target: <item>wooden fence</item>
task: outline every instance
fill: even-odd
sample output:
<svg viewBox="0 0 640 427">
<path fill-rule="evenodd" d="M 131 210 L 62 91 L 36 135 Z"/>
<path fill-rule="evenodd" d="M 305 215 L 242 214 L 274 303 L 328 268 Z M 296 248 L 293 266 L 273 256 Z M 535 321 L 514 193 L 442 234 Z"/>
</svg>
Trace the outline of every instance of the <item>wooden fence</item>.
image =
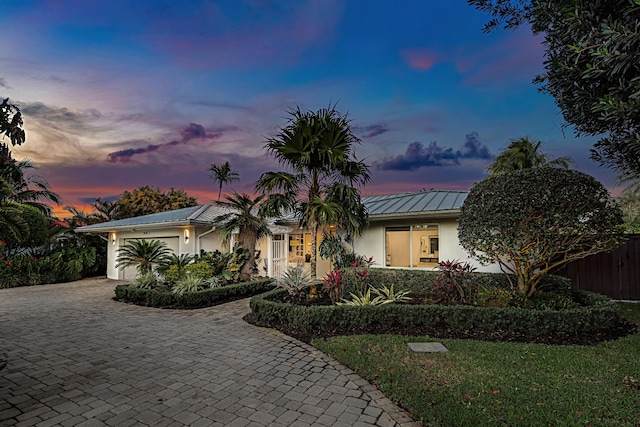
<svg viewBox="0 0 640 427">
<path fill-rule="evenodd" d="M 628 235 L 628 240 L 620 247 L 610 252 L 602 252 L 570 263 L 555 273 L 572 279 L 574 288 L 600 293 L 615 299 L 630 300 L 640 300 L 640 234 Z"/>
</svg>

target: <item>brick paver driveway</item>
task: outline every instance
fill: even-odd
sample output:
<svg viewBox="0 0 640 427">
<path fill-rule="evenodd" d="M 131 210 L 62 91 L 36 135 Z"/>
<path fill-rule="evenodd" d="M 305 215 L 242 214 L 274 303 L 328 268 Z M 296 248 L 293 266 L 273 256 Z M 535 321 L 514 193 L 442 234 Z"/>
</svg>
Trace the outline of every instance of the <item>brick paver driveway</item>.
<svg viewBox="0 0 640 427">
<path fill-rule="evenodd" d="M 113 289 L 117 282 L 105 279 L 92 279 L 72 283 L 0 290 L 0 352 L 8 353 L 8 365 L 0 373 L 0 425 L 124 426 L 137 425 L 162 426 L 250 426 L 279 425 L 294 426 L 323 425 L 327 426 L 414 425 L 411 420 L 373 387 L 351 371 L 309 346 L 275 331 L 254 327 L 240 320 L 249 310 L 247 300 L 194 311 L 163 310 L 129 305 L 112 301 Z"/>
</svg>

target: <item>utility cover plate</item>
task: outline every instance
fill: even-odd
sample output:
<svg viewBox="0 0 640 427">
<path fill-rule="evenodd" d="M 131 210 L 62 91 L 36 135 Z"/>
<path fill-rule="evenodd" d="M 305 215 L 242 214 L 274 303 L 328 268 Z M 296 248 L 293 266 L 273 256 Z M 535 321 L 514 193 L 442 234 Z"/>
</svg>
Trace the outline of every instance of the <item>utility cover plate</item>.
<svg viewBox="0 0 640 427">
<path fill-rule="evenodd" d="M 430 353 L 439 352 L 448 352 L 448 350 L 443 344 L 436 342 L 416 342 L 414 343 L 407 343 L 411 350 L 415 352 L 426 352 Z"/>
</svg>

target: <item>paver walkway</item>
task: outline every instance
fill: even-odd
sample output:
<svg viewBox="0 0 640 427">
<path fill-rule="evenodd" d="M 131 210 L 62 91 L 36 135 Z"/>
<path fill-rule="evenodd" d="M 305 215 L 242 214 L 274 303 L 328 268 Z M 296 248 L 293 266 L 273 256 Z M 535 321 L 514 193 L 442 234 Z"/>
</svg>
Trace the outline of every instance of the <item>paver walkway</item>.
<svg viewBox="0 0 640 427">
<path fill-rule="evenodd" d="M 8 364 L 0 373 L 0 426 L 132 426 L 266 426 L 361 426 L 416 425 L 410 418 L 358 375 L 312 347 L 273 330 L 254 327 L 240 320 L 249 310 L 247 300 L 191 311 L 166 310 L 134 306 L 112 301 L 113 289 L 118 282 L 105 279 L 93 279 L 71 283 L 0 290 L 0 351 L 8 353 Z"/>
</svg>

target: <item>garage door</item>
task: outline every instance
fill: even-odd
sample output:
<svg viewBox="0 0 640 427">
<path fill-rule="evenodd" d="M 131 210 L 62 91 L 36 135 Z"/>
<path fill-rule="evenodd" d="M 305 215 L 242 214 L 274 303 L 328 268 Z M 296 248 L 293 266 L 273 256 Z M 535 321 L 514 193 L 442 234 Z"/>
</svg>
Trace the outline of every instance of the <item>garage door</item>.
<svg viewBox="0 0 640 427">
<path fill-rule="evenodd" d="M 132 240 L 160 240 L 166 243 L 168 248 L 172 250 L 175 254 L 179 254 L 179 236 L 173 237 L 160 237 L 152 239 L 124 239 L 124 244 Z M 137 271 L 135 266 L 131 266 L 123 269 L 121 277 L 122 280 L 134 280 L 136 276 Z"/>
</svg>

